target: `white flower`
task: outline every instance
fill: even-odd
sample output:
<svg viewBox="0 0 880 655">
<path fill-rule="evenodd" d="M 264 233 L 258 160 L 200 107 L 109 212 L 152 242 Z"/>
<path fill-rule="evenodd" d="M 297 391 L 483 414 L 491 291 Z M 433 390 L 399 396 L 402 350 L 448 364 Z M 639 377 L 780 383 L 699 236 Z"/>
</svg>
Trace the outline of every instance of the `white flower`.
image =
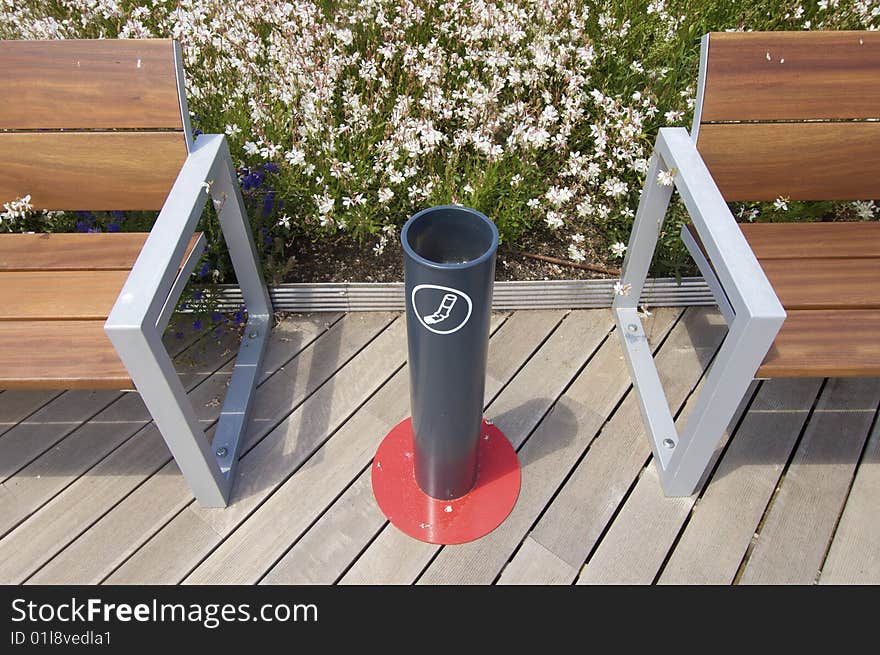
<svg viewBox="0 0 880 655">
<path fill-rule="evenodd" d="M 286 153 L 284 157 L 286 161 L 293 165 L 301 165 L 305 163 L 305 152 L 297 147 L 293 147 L 291 150 Z"/>
<path fill-rule="evenodd" d="M 875 202 L 871 201 L 854 201 L 853 205 L 859 218 L 866 221 L 872 219 L 876 210 Z"/>
<path fill-rule="evenodd" d="M 231 137 L 235 137 L 241 133 L 241 128 L 237 124 L 233 123 L 231 124 L 226 124 L 224 131 L 227 136 Z"/>
<path fill-rule="evenodd" d="M 677 171 L 674 167 L 670 169 L 665 171 L 660 171 L 657 176 L 657 181 L 660 185 L 665 186 L 673 186 L 675 177 Z"/>
<path fill-rule="evenodd" d="M 619 197 L 625 195 L 629 189 L 627 184 L 621 180 L 615 177 L 610 177 L 603 183 L 602 187 L 606 195 L 612 197 Z"/>
<path fill-rule="evenodd" d="M 788 205 L 789 199 L 785 197 L 778 197 L 773 204 L 774 208 L 781 211 L 787 211 L 789 206 Z"/>
<path fill-rule="evenodd" d="M 670 110 L 672 111 L 667 111 L 664 115 L 666 122 L 672 124 L 677 123 L 684 117 L 684 112 L 680 110 Z"/>
<path fill-rule="evenodd" d="M 389 202 L 394 196 L 394 192 L 390 188 L 384 187 L 379 190 L 378 195 L 378 199 L 381 204 L 385 204 Z"/>
<path fill-rule="evenodd" d="M 286 213 L 282 215 L 278 221 L 278 226 L 283 227 L 288 230 L 290 229 L 290 224 L 291 218 Z"/>
<path fill-rule="evenodd" d="M 510 186 L 513 188 L 517 188 L 521 182 L 523 178 L 520 174 L 516 174 L 511 178 L 510 182 Z"/>
<path fill-rule="evenodd" d="M 550 203 L 556 207 L 558 207 L 567 202 L 574 196 L 573 192 L 567 187 L 563 187 L 551 186 L 546 193 L 545 197 Z"/>
<path fill-rule="evenodd" d="M 251 141 L 246 141 L 243 147 L 246 154 L 252 156 L 258 154 L 260 150 L 259 146 L 255 143 Z"/>
<path fill-rule="evenodd" d="M 624 255 L 628 247 L 627 245 L 621 242 L 614 242 L 610 247 L 612 254 L 615 258 L 622 258 Z"/>
<path fill-rule="evenodd" d="M 468 195 L 472 195 L 474 193 L 474 189 L 470 184 L 466 184 L 462 189 L 463 192 Z"/>
<path fill-rule="evenodd" d="M 531 209 L 536 209 L 541 206 L 539 205 L 541 204 L 539 199 L 537 198 L 530 198 L 526 203 L 527 207 Z"/>
<path fill-rule="evenodd" d="M 378 242 L 374 245 L 373 249 L 373 253 L 376 257 L 382 255 L 388 242 L 388 237 L 384 235 L 381 235 Z"/>
<path fill-rule="evenodd" d="M 623 285 L 619 279 L 614 285 L 613 289 L 616 295 L 625 296 L 629 295 L 632 285 L 628 283 Z"/>
<path fill-rule="evenodd" d="M 563 216 L 558 212 L 552 210 L 547 212 L 545 222 L 550 228 L 554 230 L 559 228 L 563 226 L 564 224 Z"/>
<path fill-rule="evenodd" d="M 335 204 L 335 199 L 331 197 L 325 192 L 323 195 L 319 196 L 317 194 L 313 195 L 319 214 L 323 217 L 327 215 L 332 211 Z"/>
<path fill-rule="evenodd" d="M 350 197 L 348 196 L 343 196 L 342 201 L 342 205 L 346 208 L 350 208 L 355 206 L 360 205 L 366 204 L 367 200 L 363 194 L 357 193 Z"/>
<path fill-rule="evenodd" d="M 29 212 L 33 210 L 31 202 L 31 195 L 29 194 L 3 204 L 4 212 L 0 213 L 0 222 L 4 219 L 11 221 L 20 218 L 25 218 Z"/>
<path fill-rule="evenodd" d="M 571 260 L 578 263 L 585 261 L 586 257 L 584 250 L 575 244 L 570 244 L 568 248 L 568 255 Z"/>
</svg>

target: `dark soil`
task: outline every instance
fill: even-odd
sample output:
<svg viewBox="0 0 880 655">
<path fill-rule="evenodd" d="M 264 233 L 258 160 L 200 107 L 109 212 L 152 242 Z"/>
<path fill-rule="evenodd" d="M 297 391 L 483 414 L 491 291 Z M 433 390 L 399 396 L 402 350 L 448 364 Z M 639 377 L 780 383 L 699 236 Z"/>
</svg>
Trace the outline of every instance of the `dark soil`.
<svg viewBox="0 0 880 655">
<path fill-rule="evenodd" d="M 295 242 L 291 250 L 296 261 L 290 263 L 285 282 L 399 282 L 403 280 L 403 253 L 398 239 L 389 240 L 382 255 L 373 254 L 374 240 L 359 245 L 348 237 L 316 240 L 300 239 Z M 567 260 L 568 242 L 546 229 L 521 238 L 515 250 L 502 244 L 499 248 L 496 266 L 496 280 L 548 280 L 606 278 L 610 276 L 572 266 L 549 263 L 522 256 L 519 251 Z M 590 246 L 591 240 L 588 234 L 586 241 L 587 263 L 609 268 L 618 268 L 622 262 L 602 257 Z"/>
</svg>

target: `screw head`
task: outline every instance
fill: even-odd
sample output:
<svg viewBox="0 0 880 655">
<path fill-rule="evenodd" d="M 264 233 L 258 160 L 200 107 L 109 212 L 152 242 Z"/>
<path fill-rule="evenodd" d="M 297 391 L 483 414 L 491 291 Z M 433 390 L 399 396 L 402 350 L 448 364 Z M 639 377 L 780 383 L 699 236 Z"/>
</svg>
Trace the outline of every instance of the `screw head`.
<svg viewBox="0 0 880 655">
<path fill-rule="evenodd" d="M 632 323 L 627 326 L 628 331 L 634 333 L 638 331 L 638 326 L 634 323 Z"/>
<path fill-rule="evenodd" d="M 217 457 L 225 457 L 228 453 L 228 449 L 225 447 L 221 447 L 217 449 L 215 453 Z"/>
<path fill-rule="evenodd" d="M 254 339 L 258 337 L 259 335 L 257 331 L 253 331 L 248 335 L 250 339 Z"/>
<path fill-rule="evenodd" d="M 662 443 L 665 447 L 669 449 L 673 449 L 676 445 L 674 440 L 670 438 L 665 438 Z"/>
</svg>

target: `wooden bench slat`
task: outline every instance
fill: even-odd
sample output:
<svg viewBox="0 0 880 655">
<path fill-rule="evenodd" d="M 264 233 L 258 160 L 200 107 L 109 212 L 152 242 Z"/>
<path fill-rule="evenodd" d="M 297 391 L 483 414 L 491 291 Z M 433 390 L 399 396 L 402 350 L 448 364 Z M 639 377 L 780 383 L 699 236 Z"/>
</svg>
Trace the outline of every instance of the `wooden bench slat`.
<svg viewBox="0 0 880 655">
<path fill-rule="evenodd" d="M 69 319 L 90 320 L 106 320 L 130 271 L 50 271 L 0 272 L 0 322 L 20 320 L 65 320 Z"/>
<path fill-rule="evenodd" d="M 792 200 L 871 200 L 880 197 L 880 122 L 860 123 L 764 123 L 703 125 L 699 131 L 697 146 L 719 189 L 727 201 L 771 201 L 783 196 Z"/>
<path fill-rule="evenodd" d="M 880 63 L 880 32 L 826 31 L 809 32 L 781 31 L 745 33 L 710 33 L 709 38 L 709 53 L 701 121 L 797 120 L 814 119 L 859 119 L 880 117 L 880 85 L 876 82 Z"/>
<path fill-rule="evenodd" d="M 146 129 L 183 129 L 178 93 L 172 40 L 109 39 L 96 40 L 0 41 L 0 87 L 6 100 L 0 110 L 0 129 L 102 129 L 123 128 Z"/>
<path fill-rule="evenodd" d="M 0 204 L 30 194 L 34 209 L 57 210 L 157 210 L 161 208 L 187 156 L 186 143 L 182 132 L 44 132 L 40 133 L 0 133 L 0 159 L 3 163 L 3 173 L 0 177 Z"/>
<path fill-rule="evenodd" d="M 766 223 L 740 224 L 741 229 L 758 260 L 821 258 L 827 259 L 880 258 L 880 222 L 818 222 L 814 223 Z"/>
<path fill-rule="evenodd" d="M 880 377 L 880 310 L 791 310 L 774 343 L 756 374 L 760 378 L 807 377 Z"/>
<path fill-rule="evenodd" d="M 6 252 L 10 258 L 19 261 L 28 255 L 28 249 L 35 241 L 42 245 L 39 249 L 40 259 L 49 264 L 48 270 L 5 270 L 0 259 L 0 321 L 31 320 L 105 320 L 109 314 L 139 252 L 133 252 L 131 247 L 137 243 L 143 244 L 148 235 L 144 233 L 115 234 L 37 235 L 0 235 L 0 254 Z M 82 258 L 93 256 L 96 261 L 106 263 L 128 261 L 127 267 L 108 270 L 68 269 L 77 262 L 77 244 L 83 244 L 87 250 L 78 254 Z M 198 240 L 200 233 L 196 233 L 190 241 L 181 262 L 186 259 Z M 117 251 L 116 243 L 124 247 Z M 52 248 L 58 251 L 53 257 Z"/>
<path fill-rule="evenodd" d="M 85 271 L 131 270 L 146 240 L 148 233 L 121 233 L 64 233 L 42 234 L 0 234 L 0 274 L 4 271 L 48 271 L 52 270 Z M 186 252 L 190 253 L 201 233 L 196 233 L 190 242 Z"/>
<path fill-rule="evenodd" d="M 880 259 L 823 259 L 812 258 L 797 260 L 759 260 L 763 269 L 785 310 L 810 309 L 857 309 L 880 308 Z"/>
<path fill-rule="evenodd" d="M 89 321 L 0 321 L 0 389 L 133 389 L 132 382 L 103 329 L 104 320 Z"/>
</svg>

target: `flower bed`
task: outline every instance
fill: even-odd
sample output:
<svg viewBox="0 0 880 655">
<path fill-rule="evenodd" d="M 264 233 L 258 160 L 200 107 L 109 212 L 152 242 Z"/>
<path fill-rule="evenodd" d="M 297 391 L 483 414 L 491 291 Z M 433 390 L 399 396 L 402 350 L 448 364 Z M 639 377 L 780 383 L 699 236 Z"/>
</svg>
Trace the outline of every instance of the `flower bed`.
<svg viewBox="0 0 880 655">
<path fill-rule="evenodd" d="M 502 237 L 502 252 L 523 249 L 564 260 L 615 267 L 623 256 L 654 136 L 663 125 L 689 125 L 694 101 L 700 35 L 706 31 L 732 29 L 875 29 L 880 27 L 880 5 L 872 0 L 823 0 L 817 4 L 778 0 L 762 2 L 631 0 L 600 2 L 446 0 L 386 0 L 277 2 L 272 0 L 119 2 L 112 0 L 60 0 L 50 3 L 0 0 L 0 38 L 112 38 L 175 37 L 183 46 L 192 121 L 195 131 L 224 132 L 229 138 L 268 275 L 273 282 L 309 280 L 308 272 L 290 263 L 304 239 L 311 242 L 307 250 L 329 252 L 342 241 L 364 260 L 387 257 L 403 221 L 421 207 L 449 202 L 470 205 L 495 219 Z M 144 228 L 152 216 L 84 213 L 25 219 L 11 204 L 0 223 L 0 229 L 111 230 Z M 782 199 L 774 203 L 736 207 L 742 219 L 873 218 L 873 204 L 789 203 Z M 677 274 L 690 266 L 677 237 L 683 210 L 674 204 L 654 266 L 656 275 Z M 217 229 L 206 226 L 211 242 L 208 276 L 222 281 L 228 269 Z M 388 268 L 367 263 L 362 270 Z"/>
</svg>

